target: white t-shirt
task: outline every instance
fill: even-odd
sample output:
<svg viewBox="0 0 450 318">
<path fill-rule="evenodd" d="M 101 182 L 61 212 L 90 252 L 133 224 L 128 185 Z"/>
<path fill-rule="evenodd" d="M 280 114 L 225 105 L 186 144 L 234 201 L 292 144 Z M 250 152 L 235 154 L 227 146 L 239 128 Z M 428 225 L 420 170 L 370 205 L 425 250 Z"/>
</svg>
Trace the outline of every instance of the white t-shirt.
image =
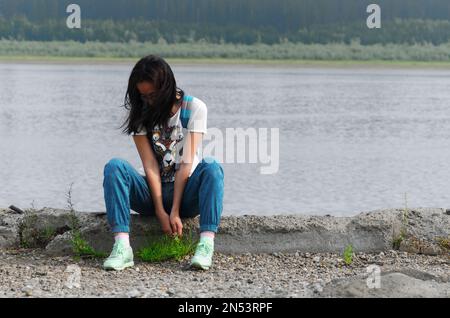
<svg viewBox="0 0 450 318">
<path fill-rule="evenodd" d="M 175 115 L 168 120 L 168 128 L 164 130 L 161 126 L 156 125 L 150 134 L 143 126 L 139 132 L 133 135 L 147 135 L 159 163 L 161 178 L 161 182 L 174 182 L 175 178 L 175 171 L 178 170 L 183 154 L 183 148 L 186 137 L 189 132 L 198 132 L 207 135 L 207 108 L 205 103 L 196 97 L 185 95 L 181 106 Z M 199 163 L 199 149 L 197 149 L 189 176 L 190 177 Z M 140 175 L 145 176 L 145 172 L 142 166 L 139 170 Z M 182 120 L 188 122 L 184 124 L 187 128 L 183 128 Z"/>
</svg>

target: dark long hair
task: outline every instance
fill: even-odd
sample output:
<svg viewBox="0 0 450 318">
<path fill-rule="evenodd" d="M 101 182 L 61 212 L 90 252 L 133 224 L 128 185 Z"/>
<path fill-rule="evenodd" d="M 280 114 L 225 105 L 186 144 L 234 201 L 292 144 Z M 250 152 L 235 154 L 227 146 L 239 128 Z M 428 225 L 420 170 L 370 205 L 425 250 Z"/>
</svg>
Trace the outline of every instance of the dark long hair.
<svg viewBox="0 0 450 318">
<path fill-rule="evenodd" d="M 125 97 L 124 106 L 129 112 L 126 120 L 120 128 L 124 127 L 123 133 L 128 134 L 137 133 L 141 127 L 145 127 L 149 133 L 155 125 L 163 126 L 168 122 L 173 105 L 178 101 L 182 100 L 184 96 L 184 92 L 177 87 L 174 75 L 168 63 L 163 59 L 157 56 L 150 55 L 143 58 L 137 62 L 132 71 L 129 79 L 127 91 Z M 148 82 L 152 83 L 156 90 L 154 99 L 150 104 L 142 100 L 141 95 L 137 87 L 137 83 Z M 177 92 L 181 98 L 177 100 Z"/>
</svg>

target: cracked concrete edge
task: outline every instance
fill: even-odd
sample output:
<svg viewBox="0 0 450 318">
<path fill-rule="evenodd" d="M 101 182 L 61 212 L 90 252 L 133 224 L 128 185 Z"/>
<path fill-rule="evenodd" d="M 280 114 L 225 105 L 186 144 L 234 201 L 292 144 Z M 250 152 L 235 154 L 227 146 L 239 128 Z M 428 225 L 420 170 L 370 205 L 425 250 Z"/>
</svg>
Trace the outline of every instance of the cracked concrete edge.
<svg viewBox="0 0 450 318">
<path fill-rule="evenodd" d="M 450 217 L 443 208 L 417 208 L 408 210 L 400 209 L 386 209 L 366 212 L 350 217 L 343 217 L 292 215 L 258 216 L 251 215 L 239 216 L 226 216 L 222 217 L 215 250 L 225 253 L 322 252 L 342 253 L 346 246 L 351 245 L 355 252 L 377 252 L 393 249 L 394 240 L 398 243 L 397 248 L 404 251 L 434 255 L 450 252 L 437 238 L 441 238 L 448 244 L 450 228 Z M 44 208 L 40 210 L 27 210 L 25 214 L 18 214 L 8 209 L 0 209 L 0 248 L 23 246 L 45 248 L 51 255 L 68 254 L 71 250 L 72 237 L 69 232 L 76 227 L 82 236 L 95 250 L 109 253 L 113 240 L 104 212 L 74 212 L 60 209 Z M 135 249 L 145 245 L 151 238 L 162 234 L 158 221 L 154 218 L 132 214 L 131 221 L 132 244 Z M 183 220 L 185 232 L 190 230 L 194 235 L 198 235 L 198 218 Z"/>
</svg>

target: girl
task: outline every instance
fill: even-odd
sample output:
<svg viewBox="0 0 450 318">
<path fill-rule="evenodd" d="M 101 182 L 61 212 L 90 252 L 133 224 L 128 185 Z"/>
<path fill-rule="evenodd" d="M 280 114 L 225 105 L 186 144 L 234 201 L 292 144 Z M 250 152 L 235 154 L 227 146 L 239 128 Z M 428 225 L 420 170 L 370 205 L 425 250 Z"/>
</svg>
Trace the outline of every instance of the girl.
<svg viewBox="0 0 450 318">
<path fill-rule="evenodd" d="M 127 119 L 122 126 L 125 134 L 132 135 L 143 165 L 143 172 L 139 173 L 125 159 L 113 158 L 105 165 L 103 186 L 108 222 L 116 240 L 111 253 L 104 263 L 104 269 L 120 270 L 134 265 L 132 249 L 129 242 L 130 224 L 130 209 L 144 215 L 155 215 L 159 221 L 164 234 L 182 236 L 183 225 L 180 218 L 200 216 L 200 240 L 196 248 L 195 254 L 191 261 L 191 266 L 206 270 L 211 267 L 214 248 L 214 238 L 218 228 L 221 216 L 224 187 L 224 176 L 222 166 L 211 158 L 205 158 L 199 161 L 198 147 L 202 141 L 203 134 L 207 134 L 207 107 L 199 98 L 186 95 L 183 90 L 178 88 L 171 67 L 161 58 L 151 55 L 141 59 L 132 70 L 125 99 L 125 108 L 129 111 Z"/>
</svg>

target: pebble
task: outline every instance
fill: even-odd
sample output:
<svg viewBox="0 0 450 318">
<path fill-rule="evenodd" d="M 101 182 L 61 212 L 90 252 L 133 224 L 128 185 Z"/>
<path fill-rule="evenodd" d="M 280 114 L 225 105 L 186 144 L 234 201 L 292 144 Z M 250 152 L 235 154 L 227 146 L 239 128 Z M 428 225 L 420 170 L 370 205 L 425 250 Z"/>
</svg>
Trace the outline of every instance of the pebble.
<svg viewBox="0 0 450 318">
<path fill-rule="evenodd" d="M 208 272 L 187 270 L 183 270 L 184 262 L 166 262 L 159 264 L 137 263 L 135 268 L 117 272 L 105 272 L 102 268 L 102 260 L 86 260 L 82 262 L 75 261 L 71 258 L 60 258 L 56 261 L 44 255 L 30 262 L 28 252 L 14 254 L 7 251 L 2 251 L 6 256 L 1 260 L 0 281 L 0 295 L 7 297 L 70 297 L 173 297 L 215 297 L 233 298 L 240 297 L 260 298 L 269 297 L 318 297 L 329 283 L 335 280 L 361 275 L 367 275 L 366 266 L 376 263 L 383 266 L 383 271 L 417 269 L 448 280 L 450 264 L 444 256 L 433 257 L 392 251 L 372 254 L 366 253 L 356 253 L 354 265 L 348 266 L 344 264 L 340 254 L 283 253 L 281 259 L 274 259 L 272 254 L 224 255 L 216 252 L 212 269 Z M 69 264 L 79 265 L 82 271 L 80 284 L 81 288 L 68 289 L 63 287 L 67 277 L 65 270 Z M 122 290 L 123 286 L 130 286 L 128 292 Z"/>
<path fill-rule="evenodd" d="M 126 296 L 129 298 L 139 298 L 137 297 L 141 296 L 141 292 L 137 290 L 133 290 L 128 292 L 127 291 Z"/>
</svg>

